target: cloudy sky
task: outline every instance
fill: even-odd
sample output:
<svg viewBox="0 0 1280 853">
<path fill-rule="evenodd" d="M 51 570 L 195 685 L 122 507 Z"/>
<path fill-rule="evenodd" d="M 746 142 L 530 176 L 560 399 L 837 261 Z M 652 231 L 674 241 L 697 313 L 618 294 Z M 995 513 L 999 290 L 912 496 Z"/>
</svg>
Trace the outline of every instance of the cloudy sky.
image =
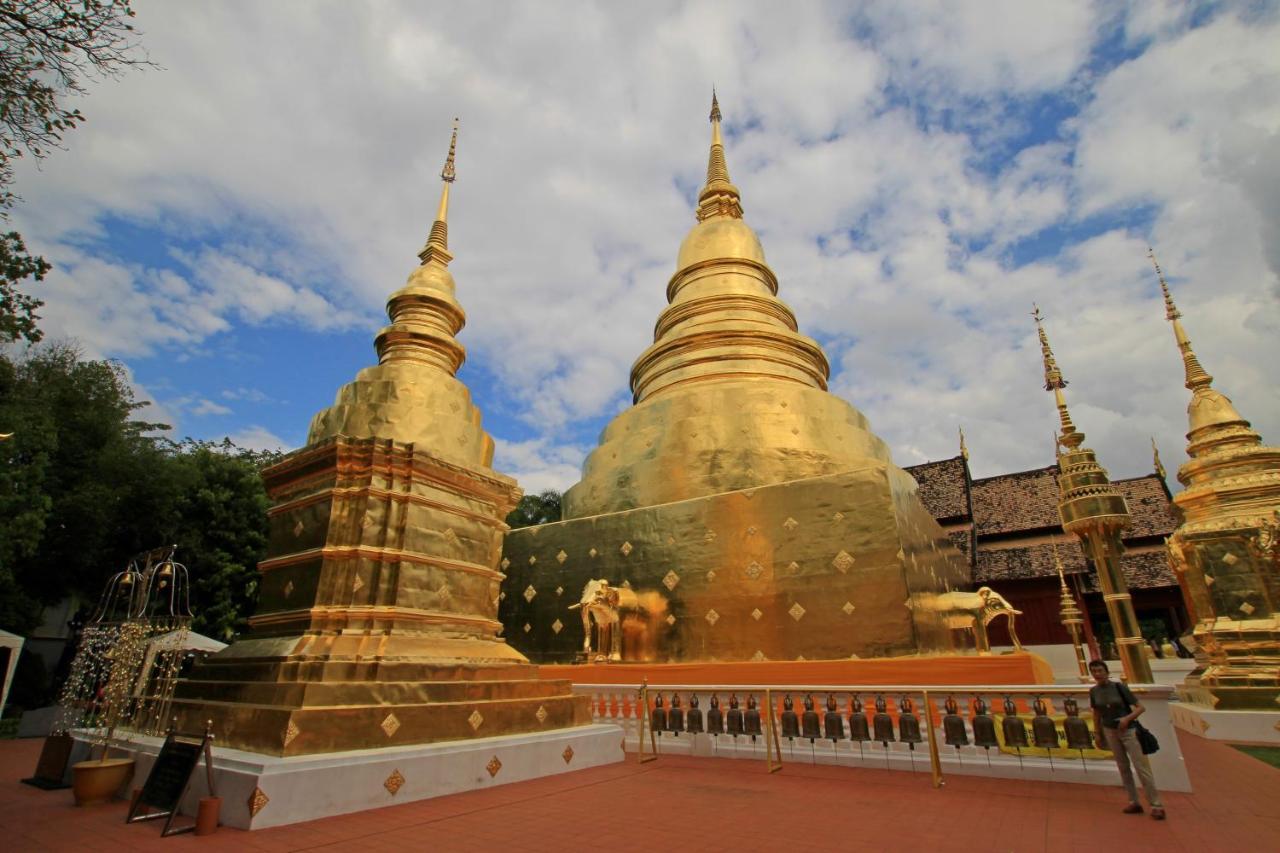
<svg viewBox="0 0 1280 853">
<path fill-rule="evenodd" d="M 1073 417 L 1115 477 L 1149 472 L 1154 435 L 1171 470 L 1184 459 L 1186 389 L 1145 248 L 1156 247 L 1202 362 L 1267 440 L 1280 444 L 1280 11 L 1275 3 L 1068 2 L 660 3 L 137 2 L 140 41 L 159 68 L 96 84 L 81 106 L 89 121 L 37 169 L 22 163 L 15 225 L 58 267 L 38 292 L 49 338 L 76 338 L 90 355 L 119 358 L 176 434 L 290 448 L 303 444 L 309 420 L 373 355 L 385 297 L 403 283 L 431 225 L 452 116 L 462 119 L 449 231 L 469 353 L 463 372 L 499 445 L 497 465 L 531 489 L 569 486 L 606 420 L 629 403 L 628 368 L 647 344 L 705 171 L 711 84 L 720 91 L 730 172 L 803 331 L 821 340 L 833 365 L 832 389 L 866 413 L 901 465 L 954 456 L 962 425 L 978 477 L 1051 463 L 1054 420 L 1029 311 L 1038 302 L 1066 378 Z"/>
</svg>

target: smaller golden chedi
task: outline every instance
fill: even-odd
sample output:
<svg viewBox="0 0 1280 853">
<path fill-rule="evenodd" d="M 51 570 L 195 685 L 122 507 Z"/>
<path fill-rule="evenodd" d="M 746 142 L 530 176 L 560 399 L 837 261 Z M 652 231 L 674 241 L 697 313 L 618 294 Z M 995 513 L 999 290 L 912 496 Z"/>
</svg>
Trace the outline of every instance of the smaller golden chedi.
<svg viewBox="0 0 1280 853">
<path fill-rule="evenodd" d="M 1186 487 L 1172 498 L 1183 521 L 1167 542 L 1170 560 L 1177 575 L 1192 621 L 1198 668 L 1185 680 L 1184 695 L 1192 701 L 1222 710 L 1280 711 L 1280 448 L 1266 446 L 1226 395 L 1212 387 L 1213 378 L 1199 365 L 1162 272 L 1152 253 L 1166 308 L 1183 361 L 1186 386 L 1192 393 L 1189 406 L 1188 461 L 1178 469 L 1178 480 Z"/>
<path fill-rule="evenodd" d="M 272 506 L 268 555 L 262 563 L 259 605 L 247 635 L 208 660 L 179 685 L 173 707 L 180 727 L 191 730 L 211 718 L 221 744 L 262 753 L 294 755 L 536 732 L 591 722 L 588 697 L 572 695 L 568 681 L 539 680 L 534 666 L 498 636 L 499 557 L 506 516 L 521 494 L 514 481 L 490 468 L 494 445 L 466 388 L 455 376 L 465 354 L 455 337 L 465 320 L 448 267 L 447 208 L 455 171 L 456 125 L 445 165 L 438 213 L 417 267 L 388 301 L 389 324 L 375 338 L 379 361 L 338 392 L 336 403 L 314 417 L 306 445 L 263 473 Z"/>
</svg>

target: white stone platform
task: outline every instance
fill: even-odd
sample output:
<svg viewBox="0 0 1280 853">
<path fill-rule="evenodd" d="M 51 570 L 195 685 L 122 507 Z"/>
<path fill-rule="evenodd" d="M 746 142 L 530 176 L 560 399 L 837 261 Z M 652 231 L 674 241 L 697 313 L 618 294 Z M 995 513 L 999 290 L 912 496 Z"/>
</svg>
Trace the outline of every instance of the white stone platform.
<svg viewBox="0 0 1280 853">
<path fill-rule="evenodd" d="M 623 732 L 617 725 L 595 724 L 545 732 L 442 743 L 280 758 L 214 746 L 215 784 L 222 801 L 221 824 L 240 829 L 260 829 L 543 777 L 622 761 Z M 163 742 L 160 738 L 136 737 L 123 748 L 134 753 L 138 763 L 132 787 L 141 787 Z M 180 813 L 194 816 L 199 798 L 208 796 L 203 761 L 194 774 Z"/>
<path fill-rule="evenodd" d="M 1214 710 L 1202 705 L 1186 702 L 1172 702 L 1170 706 L 1172 721 L 1176 727 L 1208 739 L 1237 742 L 1280 745 L 1280 712 Z"/>
</svg>

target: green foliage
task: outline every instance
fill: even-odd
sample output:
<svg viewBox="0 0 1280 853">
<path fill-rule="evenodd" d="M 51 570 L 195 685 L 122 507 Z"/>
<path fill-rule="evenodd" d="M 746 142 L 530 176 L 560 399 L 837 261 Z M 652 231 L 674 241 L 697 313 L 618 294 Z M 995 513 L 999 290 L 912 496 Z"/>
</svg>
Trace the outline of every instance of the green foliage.
<svg viewBox="0 0 1280 853">
<path fill-rule="evenodd" d="M 0 628 L 26 634 L 36 625 L 42 608 L 73 594 L 93 602 L 110 574 L 123 568 L 131 555 L 163 545 L 177 544 L 177 559 L 189 568 L 196 630 L 224 640 L 235 635 L 251 612 L 257 589 L 256 565 L 265 553 L 268 503 L 259 470 L 279 455 L 242 450 L 229 443 L 185 441 L 178 444 L 155 434 L 169 427 L 135 419 L 143 405 L 134 398 L 122 367 L 116 362 L 84 360 L 73 346 L 56 345 L 37 348 L 16 362 L 0 355 L 0 432 L 14 432 L 14 437 L 0 444 Z"/>
<path fill-rule="evenodd" d="M 16 198 L 11 189 L 14 160 L 26 154 L 39 159 L 61 144 L 64 135 L 85 120 L 79 110 L 66 107 L 66 97 L 84 94 L 87 78 L 113 76 L 132 66 L 151 64 L 136 57 L 130 0 L 6 0 L 0 4 L 0 222 L 6 221 Z M 30 255 L 17 231 L 0 235 L 0 344 L 21 339 L 35 344 L 42 337 L 37 327 L 39 300 L 17 290 L 17 284 L 27 279 L 41 280 L 51 267 L 43 258 Z"/>
<path fill-rule="evenodd" d="M 562 514 L 562 496 L 560 492 L 548 489 L 539 494 L 523 496 L 516 506 L 507 516 L 506 522 L 512 529 L 543 524 L 561 520 Z"/>
</svg>

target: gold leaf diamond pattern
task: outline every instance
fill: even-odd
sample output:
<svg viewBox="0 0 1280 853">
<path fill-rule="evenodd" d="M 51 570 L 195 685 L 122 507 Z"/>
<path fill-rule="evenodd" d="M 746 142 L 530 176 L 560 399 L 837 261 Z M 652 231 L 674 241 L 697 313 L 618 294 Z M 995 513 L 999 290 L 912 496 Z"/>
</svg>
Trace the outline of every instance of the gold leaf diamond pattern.
<svg viewBox="0 0 1280 853">
<path fill-rule="evenodd" d="M 568 557 L 567 553 L 562 549 L 557 553 L 556 558 L 557 562 L 563 565 Z"/>
<path fill-rule="evenodd" d="M 299 519 L 293 528 L 293 533 L 295 537 L 300 537 L 305 530 L 305 526 L 303 522 Z"/>
<path fill-rule="evenodd" d="M 749 536 L 755 535 L 757 532 L 757 527 L 753 525 L 748 527 L 746 531 Z"/>
<path fill-rule="evenodd" d="M 537 560 L 536 556 L 531 556 L 529 557 L 528 564 L 532 566 L 536 564 Z"/>
<path fill-rule="evenodd" d="M 283 591 L 286 598 L 290 597 L 295 587 L 291 580 L 286 582 L 285 586 Z"/>
<path fill-rule="evenodd" d="M 855 562 L 854 558 L 844 550 L 841 550 L 832 561 L 832 565 L 842 573 L 847 573 L 853 566 Z"/>
<path fill-rule="evenodd" d="M 526 622 L 523 626 L 523 632 L 528 633 L 532 630 L 532 626 Z"/>
<path fill-rule="evenodd" d="M 501 562 L 501 567 L 505 570 L 511 565 L 510 560 L 507 558 L 505 556 Z"/>
<path fill-rule="evenodd" d="M 842 611 L 847 615 L 851 615 L 855 609 L 854 605 L 850 601 L 846 601 L 842 607 Z"/>
<path fill-rule="evenodd" d="M 564 626 L 562 622 L 558 618 L 552 623 L 551 627 L 554 633 L 558 635 Z"/>
<path fill-rule="evenodd" d="M 716 579 L 716 574 L 714 570 L 709 570 L 706 574 L 706 579 L 708 583 L 712 582 Z"/>
<path fill-rule="evenodd" d="M 762 618 L 763 614 L 759 608 L 755 608 L 750 614 L 754 620 L 758 621 Z"/>
<path fill-rule="evenodd" d="M 504 601 L 506 597 L 505 591 L 501 591 L 499 594 L 498 599 L 500 601 Z"/>
<path fill-rule="evenodd" d="M 473 711 L 467 720 L 473 731 L 478 730 L 485 720 L 478 710 L 473 710 Z"/>
<path fill-rule="evenodd" d="M 255 816 L 269 803 L 269 798 L 260 788 L 256 786 L 248 799 L 248 807 L 250 811 L 251 817 Z"/>
<path fill-rule="evenodd" d="M 752 661 L 759 662 L 767 660 L 766 656 L 765 656 L 761 650 L 757 650 L 751 659 Z"/>
<path fill-rule="evenodd" d="M 712 530 L 707 530 L 703 540 L 709 543 L 715 541 L 716 537 L 716 533 Z"/>
<path fill-rule="evenodd" d="M 357 575 L 354 580 L 352 587 L 353 593 L 358 591 L 364 586 L 364 582 L 362 581 L 361 577 Z"/>
<path fill-rule="evenodd" d="M 536 589 L 530 584 L 523 593 L 523 596 L 527 602 L 531 602 L 537 595 Z"/>
<path fill-rule="evenodd" d="M 1233 566 L 1240 560 L 1235 554 L 1230 552 L 1222 557 L 1222 562 L 1229 566 Z"/>
<path fill-rule="evenodd" d="M 388 776 L 383 785 L 392 796 L 395 796 L 404 784 L 406 780 L 397 768 Z"/>
<path fill-rule="evenodd" d="M 455 531 L 451 528 L 446 528 L 443 535 L 444 539 L 451 544 L 455 545 L 459 542 L 459 538 Z"/>
<path fill-rule="evenodd" d="M 714 626 L 720 617 L 718 613 L 714 609 L 710 609 L 704 617 L 710 625 Z"/>
<path fill-rule="evenodd" d="M 569 764 L 572 760 L 574 756 L 574 751 L 571 745 L 567 745 L 565 749 L 562 753 L 562 757 L 566 764 Z"/>
<path fill-rule="evenodd" d="M 593 546 L 589 551 L 589 556 L 593 558 L 597 556 L 599 552 Z"/>
<path fill-rule="evenodd" d="M 798 622 L 805 615 L 806 610 L 796 601 L 788 611 L 788 613 L 792 618 Z"/>
<path fill-rule="evenodd" d="M 495 754 L 486 765 L 486 769 L 491 777 L 496 777 L 497 773 L 502 769 L 502 763 Z"/>
<path fill-rule="evenodd" d="M 842 521 L 845 517 L 843 513 L 838 511 L 833 514 L 832 518 L 834 522 L 838 522 Z"/>
<path fill-rule="evenodd" d="M 790 532 L 800 525 L 793 517 L 788 517 L 783 523 L 784 529 Z"/>
<path fill-rule="evenodd" d="M 545 723 L 548 716 L 548 712 L 543 705 L 540 705 L 535 714 L 535 716 L 539 723 Z"/>
<path fill-rule="evenodd" d="M 670 591 L 674 590 L 680 580 L 679 576 L 673 570 L 669 570 L 662 580 L 663 585 Z"/>
<path fill-rule="evenodd" d="M 393 713 L 389 713 L 380 726 L 388 738 L 392 737 L 401 726 L 400 720 Z"/>
<path fill-rule="evenodd" d="M 625 556 L 629 556 L 633 549 L 633 547 L 629 541 L 625 541 L 620 547 L 621 553 Z"/>
<path fill-rule="evenodd" d="M 1210 575 L 1205 575 L 1205 581 L 1206 585 L 1211 586 L 1216 582 L 1216 578 Z"/>
<path fill-rule="evenodd" d="M 1247 615 L 1252 615 L 1256 608 L 1252 604 L 1245 602 L 1240 605 L 1239 610 Z"/>
<path fill-rule="evenodd" d="M 293 720 L 290 720 L 285 729 L 283 735 L 283 744 L 286 748 L 300 733 L 300 730 Z"/>
<path fill-rule="evenodd" d="M 561 586 L 556 586 L 555 592 L 558 597 L 562 595 L 565 589 Z"/>
<path fill-rule="evenodd" d="M 676 621 L 676 617 L 669 614 L 666 618 L 666 622 L 669 626 L 674 625 Z"/>
<path fill-rule="evenodd" d="M 745 573 L 751 580 L 755 580 L 759 578 L 763 572 L 763 568 L 757 561 L 753 561 L 745 568 Z"/>
<path fill-rule="evenodd" d="M 798 572 L 800 568 L 798 562 L 792 561 L 788 566 L 788 570 L 792 575 Z"/>
</svg>

